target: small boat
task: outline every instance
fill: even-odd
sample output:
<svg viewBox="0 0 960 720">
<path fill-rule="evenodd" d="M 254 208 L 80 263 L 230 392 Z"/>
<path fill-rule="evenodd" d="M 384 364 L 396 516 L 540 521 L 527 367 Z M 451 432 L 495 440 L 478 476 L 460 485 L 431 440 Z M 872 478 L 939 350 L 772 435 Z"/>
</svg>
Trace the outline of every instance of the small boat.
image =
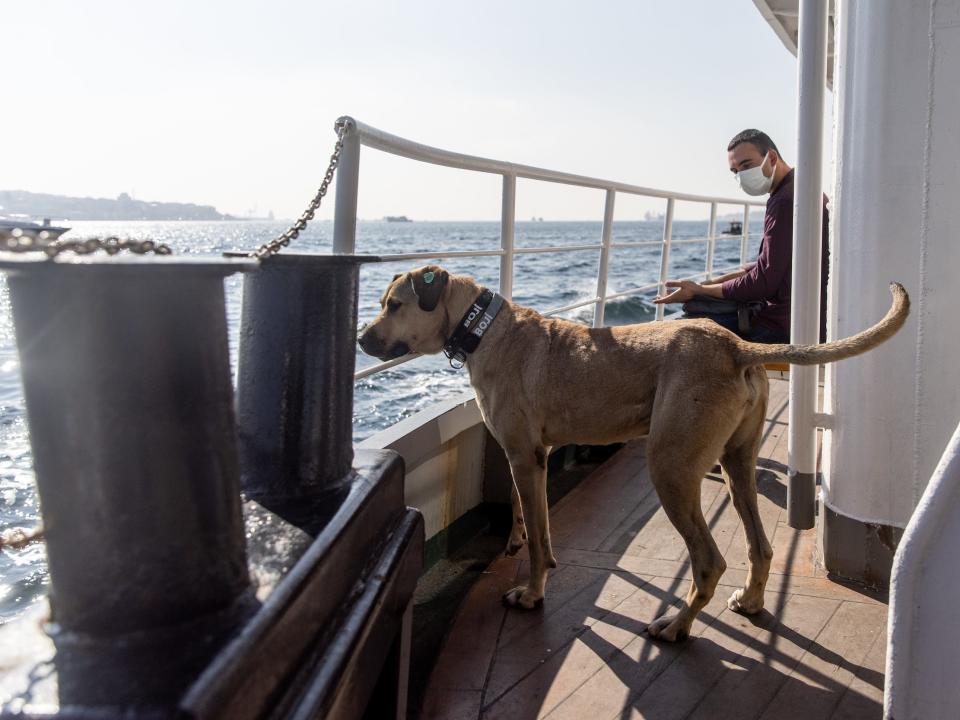
<svg viewBox="0 0 960 720">
<path fill-rule="evenodd" d="M 399 216 L 385 216 L 384 219 L 387 222 L 411 222 L 413 221 L 403 214 Z"/>
<path fill-rule="evenodd" d="M 12 218 L 0 218 L 0 236 L 17 238 L 24 237 L 33 239 L 41 243 L 52 242 L 71 229 L 69 227 L 55 226 L 51 225 L 49 218 L 44 218 L 41 224 L 32 221 Z"/>
<path fill-rule="evenodd" d="M 722 234 L 733 235 L 741 235 L 743 231 L 743 227 L 741 221 L 734 220 L 729 222 L 728 227 L 721 231 Z"/>
</svg>

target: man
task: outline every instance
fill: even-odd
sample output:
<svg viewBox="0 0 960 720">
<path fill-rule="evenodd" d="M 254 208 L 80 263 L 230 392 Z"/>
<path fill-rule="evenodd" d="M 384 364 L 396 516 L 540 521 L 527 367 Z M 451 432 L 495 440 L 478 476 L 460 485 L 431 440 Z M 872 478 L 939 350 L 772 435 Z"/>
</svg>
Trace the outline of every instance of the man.
<svg viewBox="0 0 960 720">
<path fill-rule="evenodd" d="M 783 159 L 773 141 L 764 133 L 755 129 L 747 129 L 735 136 L 728 145 L 728 163 L 742 190 L 753 197 L 770 193 L 765 210 L 763 235 L 757 260 L 745 268 L 712 280 L 703 285 L 687 280 L 666 282 L 666 287 L 677 288 L 672 293 L 656 297 L 654 303 L 684 303 L 698 295 L 738 302 L 762 301 L 763 305 L 746 333 L 739 332 L 737 313 L 707 316 L 752 342 L 790 343 L 790 305 L 791 301 L 794 171 Z M 824 196 L 822 235 L 820 319 L 820 341 L 825 342 L 826 314 L 826 290 L 829 260 L 828 237 L 828 213 Z"/>
</svg>

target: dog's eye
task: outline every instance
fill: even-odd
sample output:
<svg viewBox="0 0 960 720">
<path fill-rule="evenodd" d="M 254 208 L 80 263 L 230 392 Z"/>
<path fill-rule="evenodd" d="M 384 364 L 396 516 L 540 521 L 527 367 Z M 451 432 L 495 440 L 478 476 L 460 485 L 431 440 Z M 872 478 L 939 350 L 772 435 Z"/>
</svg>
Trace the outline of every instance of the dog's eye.
<svg viewBox="0 0 960 720">
<path fill-rule="evenodd" d="M 389 300 L 387 304 L 387 308 L 388 312 L 394 312 L 400 308 L 401 303 L 395 300 Z"/>
</svg>

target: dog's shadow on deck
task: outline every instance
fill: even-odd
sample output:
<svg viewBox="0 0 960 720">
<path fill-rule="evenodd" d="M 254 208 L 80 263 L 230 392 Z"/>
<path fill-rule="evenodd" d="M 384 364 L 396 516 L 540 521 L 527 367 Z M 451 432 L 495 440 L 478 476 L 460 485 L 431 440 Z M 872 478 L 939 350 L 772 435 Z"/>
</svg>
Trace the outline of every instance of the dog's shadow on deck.
<svg viewBox="0 0 960 720">
<path fill-rule="evenodd" d="M 820 623 L 812 632 L 809 621 L 797 616 L 797 606 L 787 607 L 787 594 L 770 594 L 773 607 L 754 616 L 741 616 L 722 607 L 732 587 L 720 585 L 714 602 L 700 614 L 689 639 L 674 644 L 652 640 L 645 630 L 648 623 L 679 603 L 689 581 L 685 578 L 645 578 L 629 571 L 608 570 L 605 577 L 593 577 L 582 591 L 570 595 L 559 587 L 558 607 L 547 604 L 541 612 L 519 615 L 510 609 L 501 626 L 498 650 L 478 696 L 477 714 L 463 715 L 491 720 L 502 718 L 695 718 L 706 720 L 767 717 L 777 718 L 800 709 L 802 718 L 830 717 L 843 704 L 842 717 L 880 717 L 880 703 L 849 687 L 852 676 L 882 692 L 883 673 L 858 664 L 819 642 Z M 565 582 L 558 577 L 558 585 L 572 582 L 575 572 L 586 578 L 588 569 L 567 567 Z M 610 589 L 625 597 L 611 609 Z M 428 713 L 422 717 L 446 717 Z"/>
</svg>

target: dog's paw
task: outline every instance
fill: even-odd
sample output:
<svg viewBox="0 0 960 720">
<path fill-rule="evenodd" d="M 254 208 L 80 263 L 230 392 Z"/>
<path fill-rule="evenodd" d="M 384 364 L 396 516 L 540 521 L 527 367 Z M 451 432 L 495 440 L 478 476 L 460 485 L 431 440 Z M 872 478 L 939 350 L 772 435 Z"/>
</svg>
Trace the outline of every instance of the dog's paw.
<svg viewBox="0 0 960 720">
<path fill-rule="evenodd" d="M 689 628 L 684 626 L 680 618 L 680 613 L 673 613 L 664 615 L 652 622 L 647 628 L 648 634 L 653 638 L 669 642 L 677 642 L 686 639 L 689 634 Z"/>
<path fill-rule="evenodd" d="M 514 556 L 523 548 L 524 542 L 516 543 L 509 541 L 504 551 L 504 555 L 510 557 Z"/>
<path fill-rule="evenodd" d="M 551 555 L 547 560 L 547 567 L 554 569 L 557 568 L 558 564 L 556 559 L 555 557 Z"/>
<path fill-rule="evenodd" d="M 543 601 L 543 595 L 534 592 L 526 586 L 519 586 L 507 591 L 502 597 L 503 604 L 509 607 L 515 607 L 529 610 L 542 607 Z"/>
<path fill-rule="evenodd" d="M 741 588 L 735 591 L 730 597 L 727 602 L 728 608 L 735 612 L 746 614 L 755 614 L 759 612 L 763 609 L 763 597 L 762 592 L 757 598 L 749 598 L 746 590 Z"/>
<path fill-rule="evenodd" d="M 517 523 L 514 527 L 510 535 L 505 551 L 505 556 L 514 556 L 524 545 L 527 539 L 525 528 L 523 524 L 522 518 L 518 518 Z"/>
</svg>

